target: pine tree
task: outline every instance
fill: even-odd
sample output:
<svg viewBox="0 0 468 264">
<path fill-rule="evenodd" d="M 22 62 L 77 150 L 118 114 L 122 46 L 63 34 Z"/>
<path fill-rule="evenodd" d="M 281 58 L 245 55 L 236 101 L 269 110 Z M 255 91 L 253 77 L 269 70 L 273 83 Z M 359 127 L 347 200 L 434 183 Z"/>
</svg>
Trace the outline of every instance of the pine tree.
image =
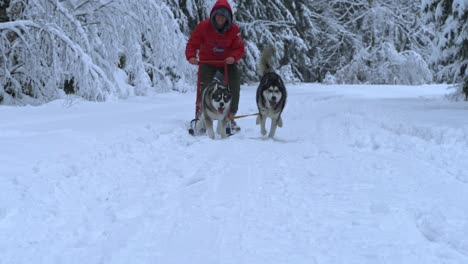
<svg viewBox="0 0 468 264">
<path fill-rule="evenodd" d="M 435 27 L 436 34 L 434 39 L 435 49 L 433 61 L 439 66 L 438 79 L 440 81 L 451 83 L 460 83 L 460 92 L 465 95 L 465 100 L 468 100 L 468 73 L 467 69 L 468 65 L 468 5 L 466 0 L 424 0 L 422 3 L 422 9 L 426 16 L 427 21 L 432 22 Z"/>
</svg>

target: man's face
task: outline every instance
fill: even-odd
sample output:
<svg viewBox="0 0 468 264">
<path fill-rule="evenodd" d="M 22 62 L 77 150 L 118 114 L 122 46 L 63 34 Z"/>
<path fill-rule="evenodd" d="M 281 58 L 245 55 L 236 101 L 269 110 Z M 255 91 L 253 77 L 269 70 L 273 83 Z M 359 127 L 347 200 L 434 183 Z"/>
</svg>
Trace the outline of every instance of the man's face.
<svg viewBox="0 0 468 264">
<path fill-rule="evenodd" d="M 215 17 L 215 22 L 216 20 L 217 27 L 221 29 L 224 25 L 226 21 L 226 17 L 222 15 L 218 14 Z"/>
</svg>

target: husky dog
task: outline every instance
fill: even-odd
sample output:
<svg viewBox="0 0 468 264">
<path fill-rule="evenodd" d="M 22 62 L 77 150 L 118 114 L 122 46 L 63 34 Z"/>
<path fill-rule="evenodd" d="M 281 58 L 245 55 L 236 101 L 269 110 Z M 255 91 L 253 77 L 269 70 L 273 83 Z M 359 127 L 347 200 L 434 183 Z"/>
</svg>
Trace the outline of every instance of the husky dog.
<svg viewBox="0 0 468 264">
<path fill-rule="evenodd" d="M 224 76 L 219 72 L 217 72 L 211 83 L 205 88 L 202 95 L 200 108 L 201 114 L 199 122 L 197 122 L 197 129 L 199 130 L 205 128 L 210 138 L 214 140 L 215 136 L 213 128 L 213 120 L 217 120 L 217 132 L 223 138 L 227 138 L 226 129 L 229 120 L 228 115 L 231 102 L 231 92 L 228 86 L 224 85 Z"/>
<path fill-rule="evenodd" d="M 281 115 L 285 106 L 287 95 L 287 91 L 282 79 L 274 70 L 272 66 L 272 58 L 275 51 L 271 46 L 262 51 L 259 63 L 259 70 L 261 78 L 256 95 L 256 101 L 259 112 L 256 120 L 256 124 L 261 126 L 261 134 L 265 136 L 267 132 L 265 127 L 266 119 L 271 118 L 271 125 L 269 135 L 267 136 L 274 138 L 277 126 L 282 127 L 283 123 Z"/>
</svg>

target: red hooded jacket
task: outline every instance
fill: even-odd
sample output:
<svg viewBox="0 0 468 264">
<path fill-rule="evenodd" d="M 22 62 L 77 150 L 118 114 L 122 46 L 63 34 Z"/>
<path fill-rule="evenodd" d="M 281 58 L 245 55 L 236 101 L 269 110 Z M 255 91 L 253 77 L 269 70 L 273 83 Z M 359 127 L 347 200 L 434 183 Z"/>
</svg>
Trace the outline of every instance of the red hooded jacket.
<svg viewBox="0 0 468 264">
<path fill-rule="evenodd" d="M 233 15 L 232 10 L 227 0 L 218 0 L 213 7 L 210 13 L 210 18 L 204 20 L 197 25 L 186 46 L 185 54 L 187 59 L 196 58 L 197 50 L 199 50 L 199 60 L 211 61 L 216 60 L 223 60 L 229 57 L 233 57 L 237 63 L 244 55 L 244 45 L 238 26 L 232 22 Z M 216 30 L 211 21 L 214 11 L 223 7 L 229 10 L 231 17 L 226 20 L 228 24 L 225 30 L 221 33 Z M 222 66 L 225 64 L 212 64 L 216 66 Z"/>
</svg>

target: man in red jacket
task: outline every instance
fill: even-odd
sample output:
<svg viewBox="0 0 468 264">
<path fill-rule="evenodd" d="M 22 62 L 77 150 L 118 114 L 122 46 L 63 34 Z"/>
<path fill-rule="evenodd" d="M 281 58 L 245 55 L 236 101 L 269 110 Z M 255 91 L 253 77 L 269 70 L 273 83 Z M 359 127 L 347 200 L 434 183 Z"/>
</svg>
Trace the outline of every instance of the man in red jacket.
<svg viewBox="0 0 468 264">
<path fill-rule="evenodd" d="M 228 64 L 228 70 L 229 84 L 232 94 L 232 99 L 229 117 L 234 117 L 238 109 L 240 90 L 240 73 L 237 68 L 237 63 L 244 55 L 244 44 L 238 27 L 233 21 L 233 15 L 232 10 L 227 0 L 218 0 L 213 7 L 210 13 L 210 18 L 202 21 L 195 28 L 186 46 L 185 56 L 189 62 L 194 65 L 198 65 L 200 61 L 225 61 L 223 63 L 199 64 L 200 78 L 201 84 L 211 82 L 217 70 L 224 73 L 224 64 Z M 233 120 L 231 122 L 231 129 L 236 130 L 241 130 Z M 203 84 L 200 89 L 204 89 Z M 197 59 L 197 50 L 199 59 Z"/>
</svg>

